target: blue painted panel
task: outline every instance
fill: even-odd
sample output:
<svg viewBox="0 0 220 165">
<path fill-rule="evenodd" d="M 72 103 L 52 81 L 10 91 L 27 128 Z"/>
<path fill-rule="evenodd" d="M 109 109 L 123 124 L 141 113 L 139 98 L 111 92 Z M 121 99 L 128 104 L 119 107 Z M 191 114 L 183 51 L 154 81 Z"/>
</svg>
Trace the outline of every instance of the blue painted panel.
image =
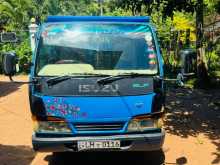
<svg viewBox="0 0 220 165">
<path fill-rule="evenodd" d="M 44 22 L 64 22 L 81 21 L 96 21 L 113 22 L 141 22 L 146 23 L 150 21 L 150 17 L 144 16 L 126 16 L 122 17 L 116 16 L 118 17 L 110 16 L 48 16 L 46 21 Z"/>
<path fill-rule="evenodd" d="M 124 97 L 121 99 L 124 99 L 124 102 L 127 103 L 127 107 L 129 108 L 132 115 L 132 116 L 136 116 L 142 114 L 151 113 L 152 102 L 153 98 L 155 95 L 155 93 L 150 94 L 141 96 Z"/>
<path fill-rule="evenodd" d="M 147 94 L 149 95 L 135 96 L 113 97 L 56 97 L 44 96 L 42 97 L 46 107 L 47 115 L 66 118 L 69 122 L 103 122 L 124 121 L 128 121 L 131 117 L 136 115 L 150 113 L 151 111 L 151 107 L 152 101 L 154 94 Z"/>
</svg>

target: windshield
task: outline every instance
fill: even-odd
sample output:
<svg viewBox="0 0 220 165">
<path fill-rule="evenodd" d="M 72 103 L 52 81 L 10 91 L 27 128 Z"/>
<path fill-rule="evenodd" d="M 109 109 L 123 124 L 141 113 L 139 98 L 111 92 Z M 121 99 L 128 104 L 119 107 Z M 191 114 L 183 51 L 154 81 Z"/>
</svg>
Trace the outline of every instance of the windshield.
<svg viewBox="0 0 220 165">
<path fill-rule="evenodd" d="M 40 39 L 37 52 L 37 58 L 36 73 L 40 76 L 50 76 L 69 75 L 89 73 L 92 74 L 104 74 L 111 75 L 127 73 L 157 74 L 157 60 L 155 46 L 150 27 L 148 25 L 123 23 L 95 23 L 87 22 L 79 23 L 75 22 L 73 23 L 56 23 L 43 25 L 43 28 Z"/>
</svg>

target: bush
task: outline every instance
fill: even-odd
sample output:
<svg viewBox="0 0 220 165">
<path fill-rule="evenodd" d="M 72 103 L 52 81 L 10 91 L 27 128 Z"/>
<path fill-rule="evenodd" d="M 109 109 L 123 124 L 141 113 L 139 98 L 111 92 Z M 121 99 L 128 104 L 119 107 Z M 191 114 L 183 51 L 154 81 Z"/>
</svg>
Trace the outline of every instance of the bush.
<svg viewBox="0 0 220 165">
<path fill-rule="evenodd" d="M 24 64 L 26 64 L 30 62 L 31 62 L 31 56 L 32 54 L 30 46 L 29 39 L 24 40 L 18 47 L 16 47 L 15 51 L 19 59 L 20 72 L 23 72 L 28 73 L 28 69 L 24 67 Z"/>
</svg>

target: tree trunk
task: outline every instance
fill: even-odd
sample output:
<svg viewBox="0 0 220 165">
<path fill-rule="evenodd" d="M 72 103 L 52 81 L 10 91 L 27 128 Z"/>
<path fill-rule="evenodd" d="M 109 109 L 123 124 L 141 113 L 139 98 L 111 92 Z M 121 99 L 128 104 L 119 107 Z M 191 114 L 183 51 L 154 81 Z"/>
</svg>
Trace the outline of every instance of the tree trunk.
<svg viewBox="0 0 220 165">
<path fill-rule="evenodd" d="M 207 65 L 205 59 L 205 50 L 203 46 L 203 27 L 204 23 L 203 8 L 203 0 L 197 0 L 197 4 L 196 19 L 197 40 L 196 40 L 197 58 L 197 71 L 198 85 L 204 88 L 209 81 L 208 73 L 207 69 Z"/>
</svg>

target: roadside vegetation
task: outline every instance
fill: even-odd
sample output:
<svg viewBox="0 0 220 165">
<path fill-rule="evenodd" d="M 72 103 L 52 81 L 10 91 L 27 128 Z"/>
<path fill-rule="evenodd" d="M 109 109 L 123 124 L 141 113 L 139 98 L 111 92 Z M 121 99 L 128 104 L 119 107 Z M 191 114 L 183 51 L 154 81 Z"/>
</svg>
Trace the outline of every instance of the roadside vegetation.
<svg viewBox="0 0 220 165">
<path fill-rule="evenodd" d="M 8 82 L 8 77 L 2 76 L 1 55 L 6 52 L 13 51 L 18 55 L 19 59 L 20 70 L 19 74 L 28 74 L 28 69 L 25 65 L 30 62 L 32 54 L 30 46 L 29 30 L 28 27 L 33 19 L 39 24 L 45 20 L 48 15 L 90 15 L 95 16 L 99 15 L 112 16 L 132 16 L 136 15 L 144 16 L 148 15 L 156 28 L 165 65 L 166 77 L 173 78 L 180 72 L 181 64 L 180 51 L 186 49 L 190 49 L 195 50 L 201 47 L 206 51 L 202 57 L 202 61 L 204 65 L 205 74 L 196 74 L 190 77 L 186 82 L 184 88 L 177 88 L 176 82 L 168 83 L 166 87 L 166 99 L 164 125 L 167 133 L 163 151 L 152 156 L 150 153 L 143 155 L 131 153 L 131 155 L 125 154 L 102 154 L 96 159 L 96 153 L 89 156 L 81 155 L 76 156 L 76 162 L 79 161 L 92 164 L 102 164 L 106 162 L 113 164 L 115 159 L 124 163 L 125 159 L 130 164 L 137 164 L 137 162 L 148 164 L 152 161 L 160 161 L 160 164 L 186 164 L 180 161 L 185 159 L 190 164 L 220 164 L 220 87 L 220 0 L 0 0 L 0 32 L 16 32 L 18 39 L 17 43 L 0 43 L 0 107 L 1 111 L 0 120 L 0 129 L 2 133 L 0 137 L 0 161 L 4 164 L 60 164 L 72 161 L 72 155 L 68 156 L 60 156 L 48 154 L 35 154 L 31 148 L 30 137 L 32 130 L 28 99 L 20 99 L 27 98 L 28 86 L 21 83 L 14 83 Z M 204 84 L 209 90 L 199 89 L 195 89 L 201 81 L 198 79 L 204 80 L 201 75 L 208 76 L 208 83 Z M 21 81 L 28 81 L 28 76 L 20 75 L 16 77 Z M 15 126 L 17 130 L 23 130 L 21 135 L 17 136 L 17 132 L 13 129 Z M 199 23 L 203 24 L 202 28 L 198 30 Z M 197 33 L 203 31 L 202 35 Z"/>
<path fill-rule="evenodd" d="M 196 9 L 199 8 L 199 3 L 202 0 L 162 0 L 158 1 L 152 0 L 147 1 L 143 0 L 139 0 L 135 1 L 131 0 L 77 0 L 75 1 L 67 0 L 0 0 L 0 32 L 16 32 L 18 36 L 18 42 L 13 44 L 0 43 L 0 53 L 11 51 L 15 51 L 20 59 L 20 73 L 27 73 L 28 69 L 24 67 L 31 59 L 31 50 L 29 44 L 29 39 L 28 28 L 31 18 L 35 18 L 37 24 L 43 22 L 48 15 L 100 15 L 100 14 L 108 16 L 130 16 L 134 15 L 151 16 L 153 22 L 158 31 L 158 34 L 167 70 L 169 75 L 178 72 L 178 68 L 180 67 L 180 59 L 179 51 L 188 48 L 196 49 L 197 32 L 196 29 L 198 12 L 196 15 Z M 203 0 L 204 28 L 204 35 L 202 38 L 202 46 L 205 50 L 205 54 L 203 58 L 208 74 L 211 78 L 220 76 L 220 28 L 216 29 L 214 25 L 216 22 L 220 21 L 220 1 L 212 0 Z M 0 73 L 2 73 L 1 66 L 0 67 Z"/>
</svg>

